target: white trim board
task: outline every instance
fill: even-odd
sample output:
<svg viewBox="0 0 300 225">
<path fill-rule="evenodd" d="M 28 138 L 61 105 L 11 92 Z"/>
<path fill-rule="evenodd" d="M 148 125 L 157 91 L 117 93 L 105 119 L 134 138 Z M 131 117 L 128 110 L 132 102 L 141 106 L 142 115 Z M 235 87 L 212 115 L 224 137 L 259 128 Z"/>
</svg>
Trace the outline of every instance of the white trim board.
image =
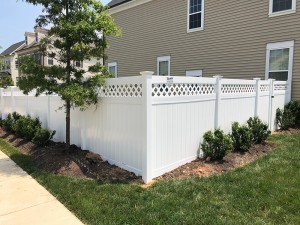
<svg viewBox="0 0 300 225">
<path fill-rule="evenodd" d="M 132 0 L 132 1 L 124 3 L 118 6 L 116 6 L 108 10 L 110 14 L 114 14 L 131 8 L 135 7 L 148 2 L 153 1 L 151 0 Z"/>
</svg>

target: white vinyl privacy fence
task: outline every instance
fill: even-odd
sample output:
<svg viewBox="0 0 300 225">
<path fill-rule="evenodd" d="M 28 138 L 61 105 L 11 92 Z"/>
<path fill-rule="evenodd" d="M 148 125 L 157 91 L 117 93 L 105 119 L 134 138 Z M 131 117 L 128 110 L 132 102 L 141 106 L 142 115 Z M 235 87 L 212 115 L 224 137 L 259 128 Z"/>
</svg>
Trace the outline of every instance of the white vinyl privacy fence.
<svg viewBox="0 0 300 225">
<path fill-rule="evenodd" d="M 215 128 L 221 128 L 230 133 L 232 122 L 236 121 L 244 124 L 250 117 L 257 116 L 269 124 L 271 129 L 274 130 L 276 108 L 282 108 L 290 99 L 290 83 L 271 80 L 245 80 L 223 79 L 217 76 L 213 78 L 177 77 L 152 76 L 145 71 L 142 76 L 108 79 L 99 99 L 99 104 L 83 112 L 74 109 L 71 113 L 71 142 L 79 146 L 83 149 L 88 149 L 101 155 L 104 160 L 142 176 L 144 181 L 147 182 L 177 167 L 195 159 L 201 154 L 200 145 L 204 133 Z M 6 117 L 8 113 L 15 111 L 23 115 L 27 114 L 35 117 L 39 117 L 45 127 L 56 131 L 55 141 L 65 141 L 65 118 L 64 111 L 58 109 L 64 104 L 58 96 L 46 96 L 34 97 L 34 93 L 25 96 L 15 86 L 7 89 L 1 89 L 1 108 L 2 118 Z"/>
</svg>

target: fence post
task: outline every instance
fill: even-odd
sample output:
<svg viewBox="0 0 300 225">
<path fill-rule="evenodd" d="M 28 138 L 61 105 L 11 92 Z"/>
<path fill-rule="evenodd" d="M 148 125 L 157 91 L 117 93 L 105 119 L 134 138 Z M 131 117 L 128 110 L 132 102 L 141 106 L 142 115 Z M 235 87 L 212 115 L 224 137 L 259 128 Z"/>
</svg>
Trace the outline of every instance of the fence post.
<svg viewBox="0 0 300 225">
<path fill-rule="evenodd" d="M 4 119 L 4 101 L 3 92 L 3 88 L 0 88 L 1 102 L 1 118 Z"/>
<path fill-rule="evenodd" d="M 255 89 L 256 93 L 255 100 L 255 107 L 254 116 L 257 117 L 258 117 L 259 108 L 259 104 L 260 90 L 260 82 L 261 78 L 254 78 L 253 80 L 257 81 L 256 82 Z"/>
<path fill-rule="evenodd" d="M 15 112 L 15 105 L 14 90 L 15 86 L 10 86 L 11 92 L 11 106 L 12 112 Z"/>
<path fill-rule="evenodd" d="M 142 77 L 142 112 L 143 146 L 143 154 L 142 161 L 143 159 L 142 168 L 142 177 L 145 183 L 151 182 L 152 178 L 152 124 L 152 109 L 151 111 L 152 105 L 152 76 L 155 72 L 145 71 L 144 72 L 140 72 L 140 73 Z"/>
<path fill-rule="evenodd" d="M 272 79 L 269 79 L 269 128 L 272 132 L 274 127 L 273 112 L 273 106 L 272 102 L 274 97 L 274 81 L 276 80 Z"/>
<path fill-rule="evenodd" d="M 216 79 L 215 90 L 216 97 L 215 106 L 215 115 L 214 128 L 217 129 L 219 128 L 220 124 L 220 111 L 221 95 L 221 81 L 223 76 L 219 75 L 217 75 L 212 77 Z"/>
</svg>

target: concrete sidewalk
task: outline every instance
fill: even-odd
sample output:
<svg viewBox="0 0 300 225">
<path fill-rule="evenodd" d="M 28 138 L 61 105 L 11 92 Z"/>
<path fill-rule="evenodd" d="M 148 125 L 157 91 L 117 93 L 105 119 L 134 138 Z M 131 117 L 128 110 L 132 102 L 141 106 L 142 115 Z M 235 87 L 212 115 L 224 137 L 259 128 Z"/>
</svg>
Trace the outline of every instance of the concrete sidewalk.
<svg viewBox="0 0 300 225">
<path fill-rule="evenodd" d="M 30 176 L 19 167 L 8 157 L 0 151 L 0 224 L 11 225 L 79 225 L 83 224 L 53 196 Z"/>
</svg>

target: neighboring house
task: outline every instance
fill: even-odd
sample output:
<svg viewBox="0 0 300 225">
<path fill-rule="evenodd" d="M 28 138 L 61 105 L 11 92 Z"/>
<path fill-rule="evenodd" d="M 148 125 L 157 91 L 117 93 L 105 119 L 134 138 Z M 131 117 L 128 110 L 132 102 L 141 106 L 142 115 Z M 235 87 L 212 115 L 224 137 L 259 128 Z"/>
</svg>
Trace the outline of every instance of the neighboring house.
<svg viewBox="0 0 300 225">
<path fill-rule="evenodd" d="M 2 57 L 0 58 L 1 64 L 0 62 L 1 67 L 0 68 L 0 72 L 1 76 L 5 75 L 7 76 L 11 76 L 14 83 L 15 85 L 18 75 L 18 68 L 19 64 L 18 61 L 18 57 L 16 53 L 16 51 L 25 46 L 25 41 L 21 41 L 12 45 L 1 53 Z"/>
<path fill-rule="evenodd" d="M 222 75 L 227 78 L 238 78 L 251 79 L 255 77 L 260 77 L 265 79 L 272 78 L 292 81 L 292 97 L 300 100 L 300 31 L 299 27 L 300 21 L 300 0 L 247 0 L 231 1 L 209 0 L 114 0 L 109 3 L 110 11 L 116 23 L 122 30 L 122 37 L 109 37 L 110 47 L 107 51 L 108 59 L 107 63 L 110 70 L 118 76 L 125 76 L 138 75 L 140 71 L 149 70 L 161 75 L 186 76 L 205 76 Z"/>
<path fill-rule="evenodd" d="M 38 64 L 45 66 L 50 66 L 57 65 L 61 64 L 57 60 L 47 55 L 43 55 L 40 51 L 40 40 L 48 36 L 48 30 L 40 28 L 35 28 L 34 33 L 30 32 L 25 32 L 25 45 L 21 48 L 16 51 L 18 55 L 19 59 L 19 61 L 20 65 L 22 61 L 22 57 L 27 56 L 32 56 Z M 91 60 L 86 60 L 82 62 L 77 61 L 73 62 L 74 66 L 83 69 L 87 71 L 90 65 L 94 65 L 97 61 L 102 62 L 101 59 L 95 60 L 97 59 L 93 59 Z M 87 77 L 91 74 L 87 73 L 86 76 Z M 55 52 L 55 50 L 51 50 L 51 52 Z M 50 49 L 49 51 L 47 50 L 48 53 L 50 53 Z M 52 38 L 56 38 L 54 37 L 49 37 Z"/>
</svg>

